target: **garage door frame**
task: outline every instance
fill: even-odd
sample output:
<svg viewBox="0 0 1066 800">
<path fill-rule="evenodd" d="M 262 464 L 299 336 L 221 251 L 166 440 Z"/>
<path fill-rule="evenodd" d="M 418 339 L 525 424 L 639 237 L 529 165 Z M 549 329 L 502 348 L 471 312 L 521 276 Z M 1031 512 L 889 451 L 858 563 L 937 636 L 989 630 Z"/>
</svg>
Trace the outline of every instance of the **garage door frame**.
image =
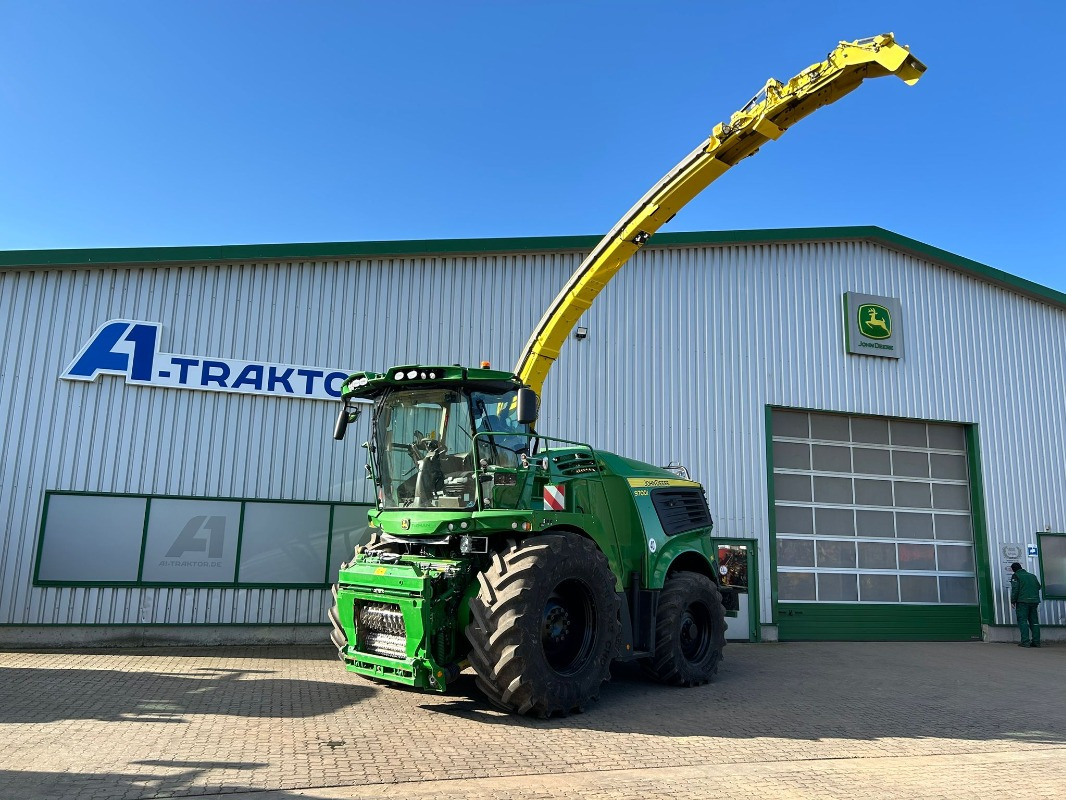
<svg viewBox="0 0 1066 800">
<path fill-rule="evenodd" d="M 977 423 L 953 420 L 875 415 L 832 409 L 823 409 L 767 404 L 765 408 L 765 453 L 767 484 L 769 571 L 771 594 L 771 622 L 777 626 L 780 640 L 798 639 L 821 640 L 951 640 L 983 638 L 982 626 L 994 624 L 994 604 L 981 462 L 979 428 Z M 976 620 L 971 606 L 934 606 L 899 604 L 863 604 L 870 623 L 876 623 L 878 634 L 872 635 L 866 627 L 855 622 L 855 604 L 815 603 L 781 603 L 778 594 L 777 534 L 774 477 L 772 414 L 776 410 L 834 414 L 856 417 L 958 425 L 963 427 L 966 447 L 978 599 Z M 893 618 L 901 624 L 894 632 L 885 623 Z M 782 635 L 783 620 L 786 633 Z"/>
</svg>

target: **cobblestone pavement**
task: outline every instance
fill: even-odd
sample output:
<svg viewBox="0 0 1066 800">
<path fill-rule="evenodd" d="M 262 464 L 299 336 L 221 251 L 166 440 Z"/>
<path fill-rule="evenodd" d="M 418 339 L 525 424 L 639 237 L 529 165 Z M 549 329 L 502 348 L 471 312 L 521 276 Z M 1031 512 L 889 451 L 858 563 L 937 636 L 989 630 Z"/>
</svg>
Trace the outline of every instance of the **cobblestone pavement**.
<svg viewBox="0 0 1066 800">
<path fill-rule="evenodd" d="M 671 689 L 647 683 L 632 669 L 621 669 L 589 712 L 547 722 L 513 717 L 491 710 L 465 678 L 451 696 L 438 696 L 379 686 L 346 673 L 327 648 L 147 648 L 134 650 L 0 653 L 0 799 L 209 797 L 223 793 L 254 793 L 256 800 L 404 798 L 673 798 L 723 796 L 734 798 L 961 798 L 1003 792 L 1025 797 L 1063 797 L 1066 784 L 1066 645 L 1032 649 L 985 643 L 813 643 L 730 645 L 718 681 L 696 689 Z"/>
</svg>

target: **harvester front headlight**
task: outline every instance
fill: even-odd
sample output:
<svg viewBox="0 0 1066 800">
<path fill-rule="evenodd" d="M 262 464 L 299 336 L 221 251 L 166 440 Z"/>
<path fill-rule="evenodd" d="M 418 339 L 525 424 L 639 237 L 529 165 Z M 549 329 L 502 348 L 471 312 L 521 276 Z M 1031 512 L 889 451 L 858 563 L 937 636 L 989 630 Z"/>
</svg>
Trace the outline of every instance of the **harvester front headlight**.
<svg viewBox="0 0 1066 800">
<path fill-rule="evenodd" d="M 404 377 L 404 373 L 401 371 L 397 371 L 393 376 L 395 380 L 402 380 Z"/>
<path fill-rule="evenodd" d="M 412 379 L 416 378 L 418 374 L 416 370 L 411 370 L 407 372 L 406 376 L 408 379 Z"/>
</svg>

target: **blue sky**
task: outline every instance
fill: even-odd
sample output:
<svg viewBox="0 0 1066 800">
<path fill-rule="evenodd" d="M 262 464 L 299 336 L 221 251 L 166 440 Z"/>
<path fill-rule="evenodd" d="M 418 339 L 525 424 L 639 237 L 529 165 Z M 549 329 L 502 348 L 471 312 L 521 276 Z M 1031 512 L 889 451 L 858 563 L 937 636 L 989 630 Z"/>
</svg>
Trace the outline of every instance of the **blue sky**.
<svg viewBox="0 0 1066 800">
<path fill-rule="evenodd" d="M 0 249 L 96 247 L 602 234 L 666 171 L 773 76 L 784 80 L 819 59 L 838 42 L 892 30 L 930 69 L 916 87 L 881 78 L 811 117 L 716 182 L 662 230 L 678 231 L 874 224 L 1065 291 L 1063 130 L 1066 114 L 1057 94 L 1063 68 L 1054 36 L 1066 26 L 1066 4 L 1059 2 L 796 3 L 628 2 L 232 2 L 0 2 L 0 153 Z"/>
</svg>

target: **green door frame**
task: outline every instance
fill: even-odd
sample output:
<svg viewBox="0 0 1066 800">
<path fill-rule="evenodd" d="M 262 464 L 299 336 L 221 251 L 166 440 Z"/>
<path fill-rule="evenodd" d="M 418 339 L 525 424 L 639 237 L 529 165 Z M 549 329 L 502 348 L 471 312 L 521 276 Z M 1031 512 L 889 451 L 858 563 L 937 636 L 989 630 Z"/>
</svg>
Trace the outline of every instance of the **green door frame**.
<svg viewBox="0 0 1066 800">
<path fill-rule="evenodd" d="M 758 568 L 758 540 L 753 538 L 719 537 L 712 536 L 711 542 L 715 556 L 715 565 L 717 570 L 717 554 L 719 544 L 728 546 L 741 545 L 748 548 L 748 592 L 749 642 L 762 642 L 759 597 L 761 587 Z"/>
</svg>

